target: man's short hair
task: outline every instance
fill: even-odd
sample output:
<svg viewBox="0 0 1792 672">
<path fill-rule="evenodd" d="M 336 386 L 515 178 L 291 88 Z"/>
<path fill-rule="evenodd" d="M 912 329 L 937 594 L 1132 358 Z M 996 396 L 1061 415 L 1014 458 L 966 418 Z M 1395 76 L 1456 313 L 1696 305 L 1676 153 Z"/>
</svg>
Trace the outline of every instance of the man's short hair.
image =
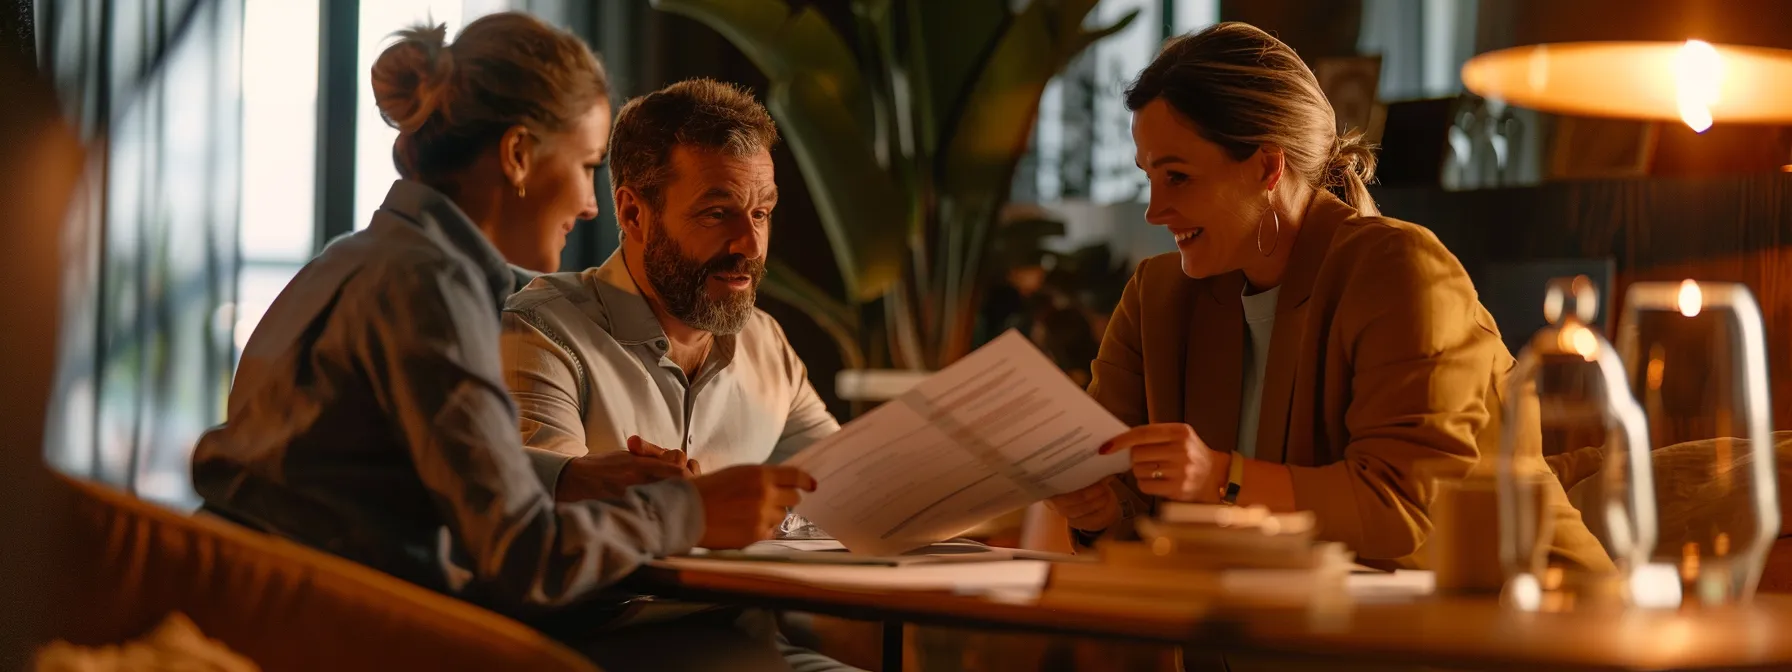
<svg viewBox="0 0 1792 672">
<path fill-rule="evenodd" d="M 775 123 L 764 107 L 743 87 L 704 78 L 680 81 L 658 91 L 631 99 L 623 106 L 614 124 L 610 147 L 610 174 L 612 189 L 632 188 L 656 210 L 664 206 L 663 186 L 672 179 L 672 150 L 679 145 L 736 156 L 745 156 L 770 149 L 779 139 Z"/>
</svg>

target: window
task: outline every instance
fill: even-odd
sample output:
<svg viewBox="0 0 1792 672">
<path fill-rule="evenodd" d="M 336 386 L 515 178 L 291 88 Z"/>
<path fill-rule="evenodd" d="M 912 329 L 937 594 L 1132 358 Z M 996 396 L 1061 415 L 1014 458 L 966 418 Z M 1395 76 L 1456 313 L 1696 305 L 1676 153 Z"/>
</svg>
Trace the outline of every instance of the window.
<svg viewBox="0 0 1792 672">
<path fill-rule="evenodd" d="M 1379 99 L 1391 101 L 1454 96 L 1461 92 L 1460 69 L 1474 51 L 1478 2 L 1461 0 L 1365 0 L 1357 48 L 1360 53 L 1381 55 L 1383 62 L 1379 87 Z"/>
<path fill-rule="evenodd" d="M 1183 35 L 1201 30 L 1219 22 L 1219 0 L 1172 0 L 1173 14 L 1168 23 L 1171 29 L 1171 36 Z"/>
<path fill-rule="evenodd" d="M 1093 107 L 1089 164 L 1090 177 L 1088 198 L 1098 203 L 1107 203 L 1144 200 L 1148 181 L 1135 164 L 1131 130 L 1131 112 L 1126 108 L 1123 97 L 1125 88 L 1154 58 L 1163 40 L 1164 21 L 1161 15 L 1162 3 L 1157 0 L 1102 0 L 1092 14 L 1102 26 L 1110 25 L 1133 11 L 1139 12 L 1133 22 L 1123 30 L 1096 43 L 1091 47 L 1094 63 L 1091 103 Z"/>
<path fill-rule="evenodd" d="M 316 169 L 320 0 L 247 0 L 244 7 L 242 195 L 240 213 L 241 261 L 232 333 L 238 355 L 271 302 L 316 250 Z"/>
<path fill-rule="evenodd" d="M 119 487 L 148 500 L 179 507 L 197 503 L 188 482 L 190 452 L 196 438 L 221 415 L 232 355 L 229 319 L 239 251 L 237 221 L 241 199 L 242 3 L 215 2 L 159 3 L 61 2 L 40 26 L 48 38 L 42 58 L 90 149 L 87 179 L 68 217 L 57 380 L 47 427 L 46 458 L 53 469 Z"/>
<path fill-rule="evenodd" d="M 1033 188 L 1016 188 L 1016 193 L 1035 194 L 1039 201 L 1087 200 L 1098 204 L 1143 201 L 1148 197 L 1146 179 L 1134 164 L 1130 129 L 1131 113 L 1124 107 L 1123 88 L 1153 59 L 1165 38 L 1198 30 L 1218 21 L 1218 0 L 1101 0 L 1089 17 L 1090 26 L 1107 26 L 1136 9 L 1140 15 L 1125 29 L 1094 44 L 1048 84 L 1043 94 L 1033 145 L 1033 158 L 1023 163 L 1033 172 L 1016 176 Z"/>
</svg>

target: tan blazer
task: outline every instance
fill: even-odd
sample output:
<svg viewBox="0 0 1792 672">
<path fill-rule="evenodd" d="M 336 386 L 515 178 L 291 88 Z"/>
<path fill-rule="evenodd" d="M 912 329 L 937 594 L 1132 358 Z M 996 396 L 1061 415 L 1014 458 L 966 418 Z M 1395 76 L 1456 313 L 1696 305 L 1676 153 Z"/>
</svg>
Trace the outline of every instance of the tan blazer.
<svg viewBox="0 0 1792 672">
<path fill-rule="evenodd" d="M 1480 459 L 1497 455 L 1505 379 L 1515 364 L 1459 261 L 1425 228 L 1388 218 L 1365 217 L 1330 193 L 1321 192 L 1308 208 L 1281 287 L 1262 394 L 1256 458 L 1290 465 L 1298 508 L 1316 513 L 1322 538 L 1346 543 L 1364 564 L 1383 567 L 1423 567 L 1421 547 L 1432 528 L 1427 509 L 1435 496 L 1430 477 L 1464 476 Z M 1240 298 L 1245 281 L 1240 271 L 1199 281 L 1184 276 L 1176 253 L 1143 261 L 1124 292 L 1094 363 L 1090 393 L 1127 425 L 1186 422 L 1215 450 L 1234 450 L 1240 411 L 1246 328 Z M 1597 569 L 1611 564 L 1553 478 L 1546 496 L 1557 527 L 1552 552 L 1557 560 Z M 1539 427 L 1531 425 L 1520 445 L 1542 470 Z"/>
</svg>

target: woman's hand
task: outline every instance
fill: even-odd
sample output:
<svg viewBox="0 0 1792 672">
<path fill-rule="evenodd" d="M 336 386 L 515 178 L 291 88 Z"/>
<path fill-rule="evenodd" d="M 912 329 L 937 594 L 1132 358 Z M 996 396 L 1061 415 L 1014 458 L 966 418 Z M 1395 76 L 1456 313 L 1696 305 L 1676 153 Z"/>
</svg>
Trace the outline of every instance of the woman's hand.
<svg viewBox="0 0 1792 672">
<path fill-rule="evenodd" d="M 1071 527 L 1088 532 L 1101 532 L 1119 521 L 1121 509 L 1118 496 L 1105 479 L 1082 489 L 1050 498 L 1046 502 L 1048 507 L 1068 520 Z"/>
<path fill-rule="evenodd" d="M 1232 455 L 1210 449 L 1188 424 L 1166 423 L 1136 427 L 1109 441 L 1099 450 L 1103 455 L 1130 448 L 1133 471 L 1141 492 L 1174 500 L 1189 502 L 1217 502 Z"/>
</svg>

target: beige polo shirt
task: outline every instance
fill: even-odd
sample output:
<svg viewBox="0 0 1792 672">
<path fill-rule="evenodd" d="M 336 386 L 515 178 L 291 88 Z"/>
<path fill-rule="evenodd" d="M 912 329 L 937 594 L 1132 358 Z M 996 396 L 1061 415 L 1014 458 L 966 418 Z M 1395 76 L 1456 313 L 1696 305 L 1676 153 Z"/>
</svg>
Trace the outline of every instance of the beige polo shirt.
<svg viewBox="0 0 1792 672">
<path fill-rule="evenodd" d="M 665 448 L 683 448 L 709 472 L 733 465 L 780 461 L 839 428 L 808 380 L 806 368 L 773 318 L 757 309 L 740 335 L 718 336 L 708 358 L 692 378 L 667 357 L 669 341 L 618 252 L 597 269 L 540 276 L 506 302 L 501 339 L 504 379 L 519 408 L 521 437 L 528 448 L 573 457 L 596 451 L 624 450 L 631 434 Z"/>
</svg>

